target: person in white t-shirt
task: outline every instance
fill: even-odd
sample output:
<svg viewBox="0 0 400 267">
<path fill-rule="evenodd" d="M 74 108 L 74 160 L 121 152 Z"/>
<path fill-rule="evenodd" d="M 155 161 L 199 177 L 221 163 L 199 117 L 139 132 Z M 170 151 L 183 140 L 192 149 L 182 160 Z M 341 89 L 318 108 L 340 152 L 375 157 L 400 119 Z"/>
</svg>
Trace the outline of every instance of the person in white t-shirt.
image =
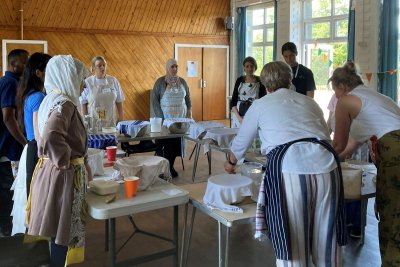
<svg viewBox="0 0 400 267">
<path fill-rule="evenodd" d="M 353 62 L 347 62 L 344 66 L 336 69 L 329 80 L 338 100 L 335 112 L 335 132 L 333 142 L 333 146 L 339 155 L 345 149 L 350 135 L 358 142 L 362 143 L 371 139 L 372 147 L 372 157 L 377 168 L 376 191 L 376 210 L 379 214 L 380 219 L 379 226 L 379 243 L 381 255 L 382 266 L 400 266 L 400 260 L 400 192 L 400 108 L 392 99 L 365 86 Z"/>
<path fill-rule="evenodd" d="M 338 167 L 340 164 L 337 156 L 330 144 L 329 130 L 323 116 L 323 112 L 315 101 L 309 97 L 290 90 L 293 75 L 290 66 L 283 62 L 272 62 L 265 65 L 261 73 L 261 81 L 266 87 L 268 94 L 262 98 L 254 101 L 248 110 L 238 133 L 231 145 L 231 151 L 224 166 L 227 173 L 234 173 L 234 168 L 237 162 L 243 159 L 257 132 L 262 143 L 261 148 L 262 153 L 267 154 L 266 171 L 260 189 L 257 207 L 256 226 L 256 238 L 263 238 L 266 233 L 271 240 L 275 251 L 278 266 L 341 266 L 341 250 L 339 246 L 347 244 L 342 178 Z"/>
<path fill-rule="evenodd" d="M 86 78 L 85 83 L 85 88 L 80 98 L 80 102 L 82 106 L 82 114 L 85 115 L 89 114 L 102 124 L 103 127 L 109 127 L 116 126 L 117 122 L 122 121 L 124 116 L 122 104 L 125 98 L 123 91 L 118 80 L 114 77 L 106 74 L 107 68 L 107 63 L 103 56 L 95 56 L 92 60 L 92 70 L 94 75 Z"/>
</svg>

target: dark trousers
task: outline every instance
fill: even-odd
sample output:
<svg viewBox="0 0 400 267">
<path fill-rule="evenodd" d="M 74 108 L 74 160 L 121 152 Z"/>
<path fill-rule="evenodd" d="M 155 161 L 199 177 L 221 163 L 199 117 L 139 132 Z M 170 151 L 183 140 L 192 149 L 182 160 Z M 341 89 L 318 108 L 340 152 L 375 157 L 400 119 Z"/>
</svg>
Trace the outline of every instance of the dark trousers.
<svg viewBox="0 0 400 267">
<path fill-rule="evenodd" d="M 171 170 L 172 169 L 174 164 L 175 159 L 177 156 L 181 156 L 181 138 L 172 138 L 170 139 L 160 139 L 156 140 L 156 144 L 160 147 L 160 151 L 157 151 L 157 155 L 161 156 L 165 158 L 169 161 L 170 165 Z"/>
<path fill-rule="evenodd" d="M 350 202 L 346 203 L 346 218 L 347 224 L 352 224 L 354 228 L 355 227 L 360 227 L 361 225 L 361 201 L 352 201 L 354 202 Z"/>
<path fill-rule="evenodd" d="M 66 256 L 68 249 L 68 247 L 67 246 L 59 245 L 55 243 L 55 238 L 52 238 L 51 240 L 50 263 L 50 267 L 63 267 L 65 266 Z"/>
<path fill-rule="evenodd" d="M 27 197 L 29 196 L 30 190 L 30 186 L 34 170 L 37 162 L 38 162 L 37 149 L 37 144 L 36 140 L 33 140 L 28 142 L 27 152 L 26 165 L 26 181 L 27 193 Z"/>
<path fill-rule="evenodd" d="M 0 227 L 4 230 L 12 226 L 12 218 L 10 215 L 12 210 L 13 204 L 13 191 L 10 190 L 14 180 L 11 167 L 11 161 L 7 161 L 5 162 L 0 162 Z"/>
</svg>

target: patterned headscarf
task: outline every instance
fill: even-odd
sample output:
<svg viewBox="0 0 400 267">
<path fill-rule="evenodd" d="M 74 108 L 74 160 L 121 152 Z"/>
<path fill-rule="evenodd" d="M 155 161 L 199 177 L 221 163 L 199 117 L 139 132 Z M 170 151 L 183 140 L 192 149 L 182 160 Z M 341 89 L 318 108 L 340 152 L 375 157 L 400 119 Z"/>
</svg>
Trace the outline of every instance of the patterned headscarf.
<svg viewBox="0 0 400 267">
<path fill-rule="evenodd" d="M 80 87 L 84 78 L 90 75 L 89 72 L 83 63 L 70 55 L 59 55 L 50 59 L 47 65 L 44 85 L 47 94 L 39 108 L 38 117 L 38 126 L 40 135 L 41 135 L 45 125 L 52 111 L 56 109 L 61 113 L 62 111 L 62 104 L 68 101 L 72 102 L 75 106 L 79 106 Z"/>
<path fill-rule="evenodd" d="M 168 59 L 166 63 L 166 73 L 165 82 L 171 86 L 174 87 L 179 87 L 180 85 L 180 79 L 178 75 L 174 75 L 170 73 L 170 69 L 172 65 L 178 65 L 177 61 L 174 59 Z"/>
</svg>

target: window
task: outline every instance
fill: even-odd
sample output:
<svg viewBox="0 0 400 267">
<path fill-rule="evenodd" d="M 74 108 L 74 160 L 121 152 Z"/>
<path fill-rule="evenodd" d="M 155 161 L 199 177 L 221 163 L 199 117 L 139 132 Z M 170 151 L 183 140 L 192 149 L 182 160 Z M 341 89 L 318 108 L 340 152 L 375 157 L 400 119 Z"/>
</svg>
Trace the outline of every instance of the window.
<svg viewBox="0 0 400 267">
<path fill-rule="evenodd" d="M 257 75 L 259 75 L 261 71 L 263 65 L 273 60 L 273 52 L 274 32 L 275 12 L 273 3 L 271 4 L 267 4 L 252 6 L 246 8 L 246 23 L 247 27 L 246 42 L 246 56 L 251 56 L 255 58 L 259 67 L 256 72 Z"/>
<path fill-rule="evenodd" d="M 315 99 L 325 113 L 329 101 L 333 92 L 327 90 L 327 82 L 334 68 L 338 66 L 342 66 L 347 60 L 347 44 L 348 26 L 349 0 L 305 0 L 303 8 L 304 14 L 304 64 L 312 70 L 316 84 Z"/>
<path fill-rule="evenodd" d="M 304 3 L 304 10 L 305 56 L 305 64 L 313 71 L 316 82 L 317 89 L 325 89 L 327 80 L 334 67 L 343 65 L 347 59 L 347 46 L 348 20 L 349 0 L 306 0 Z"/>
</svg>

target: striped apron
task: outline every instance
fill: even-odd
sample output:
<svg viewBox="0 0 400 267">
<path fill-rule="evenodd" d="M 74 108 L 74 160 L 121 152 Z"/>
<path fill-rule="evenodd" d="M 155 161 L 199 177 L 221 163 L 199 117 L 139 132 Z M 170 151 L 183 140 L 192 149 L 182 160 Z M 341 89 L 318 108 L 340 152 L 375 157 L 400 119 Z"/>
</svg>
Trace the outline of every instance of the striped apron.
<svg viewBox="0 0 400 267">
<path fill-rule="evenodd" d="M 324 141 L 319 140 L 315 138 L 305 138 L 279 145 L 267 154 L 268 161 L 267 162 L 265 175 L 261 186 L 257 205 L 256 224 L 256 238 L 261 238 L 266 231 L 267 235 L 272 242 L 277 259 L 284 260 L 292 260 L 293 250 L 292 252 L 289 224 L 288 206 L 286 202 L 286 196 L 284 178 L 282 172 L 282 165 L 283 159 L 288 148 L 292 145 L 299 142 L 311 142 L 321 145 L 333 154 L 337 163 L 338 168 L 331 172 L 332 180 L 332 187 L 337 188 L 338 195 L 333 194 L 332 198 L 337 200 L 336 214 L 334 214 L 336 226 L 336 232 L 337 244 L 342 245 L 347 244 L 347 240 L 343 186 L 342 176 L 340 166 L 339 158 L 331 145 Z M 308 196 L 299 188 L 300 192 L 297 194 L 302 194 L 303 198 Z"/>
</svg>

